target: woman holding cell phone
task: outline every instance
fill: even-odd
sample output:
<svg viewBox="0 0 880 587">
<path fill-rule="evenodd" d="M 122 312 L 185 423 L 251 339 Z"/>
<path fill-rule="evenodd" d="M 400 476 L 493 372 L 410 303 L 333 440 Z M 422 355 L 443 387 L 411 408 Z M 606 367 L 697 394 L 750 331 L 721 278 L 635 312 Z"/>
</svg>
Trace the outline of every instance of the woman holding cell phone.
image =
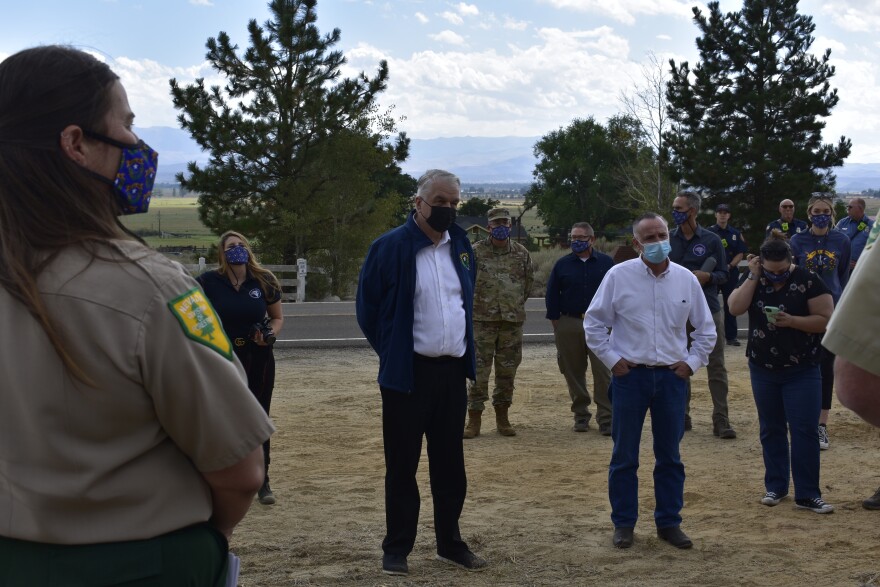
<svg viewBox="0 0 880 587">
<path fill-rule="evenodd" d="M 749 255 L 747 272 L 727 301 L 732 315 L 749 314 L 749 332 L 746 352 L 749 364 L 753 394 L 758 412 L 765 470 L 765 492 L 760 503 L 769 506 L 776 506 L 789 494 L 789 480 L 793 478 L 796 507 L 823 514 L 833 512 L 833 507 L 822 500 L 819 484 L 820 459 L 816 433 L 821 408 L 822 388 L 819 364 L 822 356 L 820 341 L 833 309 L 832 297 L 826 285 L 814 272 L 793 264 L 792 251 L 783 233 L 775 229 L 761 247 L 759 256 Z"/>
</svg>

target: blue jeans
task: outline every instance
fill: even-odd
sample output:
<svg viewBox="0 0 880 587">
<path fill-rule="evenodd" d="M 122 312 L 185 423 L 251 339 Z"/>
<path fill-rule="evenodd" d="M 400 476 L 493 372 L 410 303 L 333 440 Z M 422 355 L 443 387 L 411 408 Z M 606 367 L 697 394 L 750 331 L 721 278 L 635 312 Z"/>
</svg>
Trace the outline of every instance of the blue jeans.
<svg viewBox="0 0 880 587">
<path fill-rule="evenodd" d="M 609 496 L 612 509 L 611 519 L 616 528 L 635 526 L 638 516 L 638 486 L 639 448 L 642 430 L 647 412 L 651 412 L 654 454 L 655 522 L 658 529 L 680 525 L 685 474 L 679 451 L 679 444 L 684 432 L 684 419 L 687 389 L 686 382 L 667 368 L 650 369 L 637 367 L 624 376 L 613 376 L 611 385 L 612 405 L 612 438 L 614 443 L 609 471 Z"/>
<path fill-rule="evenodd" d="M 770 370 L 750 362 L 751 383 L 758 413 L 765 471 L 765 489 L 780 495 L 788 495 L 790 475 L 794 478 L 795 499 L 808 499 L 822 496 L 819 488 L 820 454 L 817 433 L 822 397 L 820 366 L 810 366 Z"/>
</svg>

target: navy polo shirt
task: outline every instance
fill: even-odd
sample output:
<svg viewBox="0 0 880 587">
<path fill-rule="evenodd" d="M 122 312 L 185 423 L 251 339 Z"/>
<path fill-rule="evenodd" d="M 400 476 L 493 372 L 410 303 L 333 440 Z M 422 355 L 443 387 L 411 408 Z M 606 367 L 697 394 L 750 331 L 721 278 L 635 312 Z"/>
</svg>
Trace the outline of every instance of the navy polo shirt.
<svg viewBox="0 0 880 587">
<path fill-rule="evenodd" d="M 592 248 L 590 256 L 585 261 L 572 252 L 559 259 L 553 267 L 548 280 L 545 298 L 546 310 L 546 318 L 552 320 L 558 320 L 561 314 L 576 315 L 584 314 L 599 287 L 603 278 L 613 265 L 613 261 L 611 257 Z"/>
<path fill-rule="evenodd" d="M 795 234 L 808 230 L 808 226 L 805 221 L 794 218 L 789 222 L 784 222 L 780 219 L 774 220 L 768 224 L 765 230 L 765 238 L 768 237 L 773 229 L 777 229 L 786 234 L 789 239 Z"/>
<path fill-rule="evenodd" d="M 230 339 L 242 338 L 249 339 L 251 327 L 256 323 L 261 322 L 267 314 L 267 306 L 280 301 L 281 297 L 280 291 L 273 289 L 269 291 L 268 299 L 262 290 L 258 281 L 249 273 L 237 292 L 227 277 L 217 271 L 208 271 L 196 278 L 217 313 L 225 331 Z"/>
<path fill-rule="evenodd" d="M 728 278 L 727 259 L 721 239 L 714 233 L 698 225 L 691 239 L 687 240 L 680 227 L 673 230 L 670 235 L 671 251 L 669 255 L 670 260 L 692 271 L 701 270 L 708 258 L 715 258 L 715 265 L 711 272 L 711 278 L 702 288 L 710 310 L 713 314 L 722 310 L 718 297 L 718 285 L 725 284 Z"/>
<path fill-rule="evenodd" d="M 721 228 L 717 223 L 707 229 L 719 237 L 725 250 L 726 255 L 727 265 L 736 256 L 741 253 L 745 254 L 747 249 L 741 233 L 738 229 L 734 228 L 728 224 L 726 228 Z"/>
</svg>

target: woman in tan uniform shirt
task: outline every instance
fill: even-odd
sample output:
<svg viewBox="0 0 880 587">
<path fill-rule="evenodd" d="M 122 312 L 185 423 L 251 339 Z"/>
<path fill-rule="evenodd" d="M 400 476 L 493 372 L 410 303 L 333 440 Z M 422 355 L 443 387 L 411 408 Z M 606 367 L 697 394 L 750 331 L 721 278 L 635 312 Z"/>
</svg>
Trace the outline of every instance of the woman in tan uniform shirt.
<svg viewBox="0 0 880 587">
<path fill-rule="evenodd" d="M 158 156 L 131 131 L 133 117 L 124 89 L 109 67 L 86 53 L 65 47 L 50 46 L 20 51 L 0 64 L 0 320 L 6 334 L 0 344 L 0 585 L 222 585 L 226 577 L 227 540 L 245 513 L 263 478 L 262 445 L 274 428 L 248 389 L 243 371 L 218 320 L 194 280 L 182 268 L 147 248 L 120 225 L 117 215 L 147 211 Z"/>
</svg>

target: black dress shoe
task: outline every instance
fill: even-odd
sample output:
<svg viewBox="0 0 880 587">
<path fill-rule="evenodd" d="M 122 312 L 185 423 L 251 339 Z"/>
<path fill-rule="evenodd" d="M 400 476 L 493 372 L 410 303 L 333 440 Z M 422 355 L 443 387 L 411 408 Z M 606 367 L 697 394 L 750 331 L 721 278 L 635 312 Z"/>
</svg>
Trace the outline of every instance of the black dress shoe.
<svg viewBox="0 0 880 587">
<path fill-rule="evenodd" d="M 437 559 L 444 562 L 472 572 L 481 571 L 488 566 L 488 562 L 479 556 L 468 550 L 453 554 L 444 555 L 438 554 Z"/>
<path fill-rule="evenodd" d="M 623 527 L 615 529 L 613 537 L 613 545 L 617 548 L 628 548 L 632 546 L 634 538 L 633 535 L 633 528 Z"/>
<path fill-rule="evenodd" d="M 399 576 L 404 576 L 408 575 L 408 566 L 406 556 L 402 555 L 388 554 L 384 554 L 382 560 L 382 570 L 384 574 Z"/>
<path fill-rule="evenodd" d="M 691 539 L 682 531 L 679 526 L 672 526 L 674 527 L 660 528 L 657 529 L 657 534 L 659 538 L 667 542 L 673 546 L 680 549 L 690 549 L 693 545 Z"/>
</svg>

